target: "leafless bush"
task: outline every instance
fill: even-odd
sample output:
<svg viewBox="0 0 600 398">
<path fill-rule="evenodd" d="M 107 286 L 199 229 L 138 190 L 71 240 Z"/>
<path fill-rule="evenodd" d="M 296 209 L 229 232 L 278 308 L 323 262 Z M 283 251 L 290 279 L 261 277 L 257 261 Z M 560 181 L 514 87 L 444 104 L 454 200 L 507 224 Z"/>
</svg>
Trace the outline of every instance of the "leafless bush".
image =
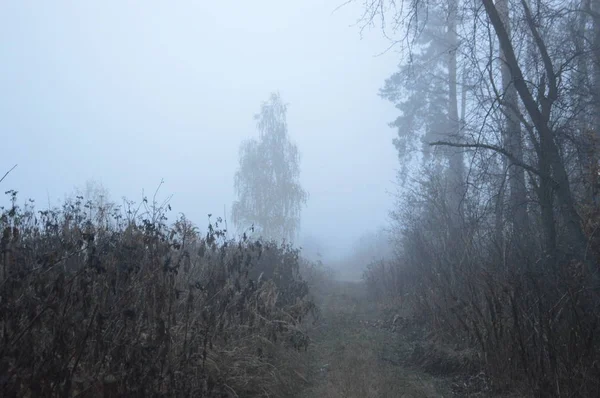
<svg viewBox="0 0 600 398">
<path fill-rule="evenodd" d="M 443 212 L 420 213 L 412 219 L 406 217 L 402 232 L 402 253 L 398 261 L 372 264 L 364 275 L 371 292 L 383 299 L 395 295 L 410 301 L 414 322 L 424 322 L 434 344 L 415 354 L 414 362 L 428 369 L 441 369 L 429 359 L 435 356 L 433 352 L 451 348 L 457 351 L 473 352 L 472 358 L 465 361 L 466 377 L 483 372 L 486 388 L 498 392 L 517 389 L 520 393 L 539 397 L 560 396 L 588 397 L 600 395 L 600 308 L 597 293 L 591 290 L 586 265 L 564 257 L 556 265 L 546 261 L 544 255 L 531 244 L 527 256 L 517 251 L 504 256 L 497 252 L 498 243 L 486 224 L 486 217 L 478 217 L 475 225 L 467 212 L 460 237 L 448 233 L 451 227 L 444 221 Z M 597 211 L 587 211 L 585 221 L 590 238 L 590 250 L 597 254 L 600 247 L 592 236 L 600 219 Z"/>
<path fill-rule="evenodd" d="M 9 191 L 13 205 L 1 212 L 0 349 L 0 396 L 200 396 L 213 397 L 292 396 L 304 380 L 300 368 L 302 361 L 293 358 L 310 343 L 300 324 L 316 307 L 308 297 L 308 286 L 299 276 L 299 258 L 295 249 L 270 242 L 227 239 L 218 221 L 209 225 L 207 235 L 201 236 L 194 226 L 182 216 L 171 226 L 167 225 L 168 204 L 149 204 L 146 199 L 136 207 L 131 201 L 107 215 L 92 202 L 82 203 L 80 197 L 68 202 L 60 209 L 35 211 L 32 203 L 18 207 L 16 192 Z"/>
<path fill-rule="evenodd" d="M 369 263 L 363 273 L 363 280 L 366 284 L 368 290 L 373 298 L 380 300 L 391 297 L 404 295 L 403 284 L 398 283 L 401 271 L 399 267 L 395 266 L 394 262 L 387 260 L 377 260 Z"/>
</svg>

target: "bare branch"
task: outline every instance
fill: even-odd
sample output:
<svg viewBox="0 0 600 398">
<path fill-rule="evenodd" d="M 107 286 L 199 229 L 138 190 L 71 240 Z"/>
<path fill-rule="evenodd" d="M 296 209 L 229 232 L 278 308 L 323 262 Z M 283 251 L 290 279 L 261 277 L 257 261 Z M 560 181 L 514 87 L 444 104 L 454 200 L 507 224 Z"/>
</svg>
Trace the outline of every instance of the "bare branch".
<svg viewBox="0 0 600 398">
<path fill-rule="evenodd" d="M 17 164 L 15 164 L 11 169 L 6 172 L 2 178 L 0 178 L 0 183 L 7 177 L 9 173 L 13 171 L 17 166 Z"/>
<path fill-rule="evenodd" d="M 533 37 L 542 57 L 543 62 L 547 77 L 548 77 L 549 93 L 547 98 L 550 102 L 549 105 L 557 99 L 557 80 L 551 59 L 546 46 L 537 29 L 529 8 L 525 0 L 521 0 L 522 5 L 525 13 L 527 23 L 532 33 Z M 546 112 L 549 114 L 549 108 Z"/>
<path fill-rule="evenodd" d="M 543 178 L 547 178 L 551 181 L 554 181 L 550 176 L 546 175 L 536 168 L 523 162 L 519 160 L 513 155 L 509 152 L 502 148 L 497 146 L 479 143 L 466 143 L 462 144 L 443 141 L 430 142 L 429 145 L 434 146 L 446 146 L 460 148 L 483 149 L 491 150 L 501 154 L 505 156 L 512 161 L 513 165 L 521 167 L 526 170 L 538 176 Z"/>
</svg>

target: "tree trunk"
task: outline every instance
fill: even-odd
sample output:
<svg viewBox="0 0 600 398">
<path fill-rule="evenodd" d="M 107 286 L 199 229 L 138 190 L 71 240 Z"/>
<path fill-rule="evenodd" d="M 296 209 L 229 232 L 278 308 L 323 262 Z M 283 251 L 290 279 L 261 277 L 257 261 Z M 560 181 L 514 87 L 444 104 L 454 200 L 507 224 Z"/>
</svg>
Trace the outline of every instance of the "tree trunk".
<svg viewBox="0 0 600 398">
<path fill-rule="evenodd" d="M 585 262 L 592 278 L 593 287 L 600 287 L 597 265 L 595 260 L 587 250 L 587 239 L 583 231 L 580 220 L 571 191 L 567 173 L 554 138 L 549 119 L 552 105 L 556 98 L 557 83 L 555 74 L 545 46 L 534 26 L 527 4 L 522 1 L 526 16 L 526 21 L 529 25 L 535 40 L 536 46 L 541 55 L 544 65 L 548 87 L 548 95 L 540 97 L 540 108 L 526 84 L 519 64 L 515 55 L 513 46 L 493 0 L 482 0 L 487 14 L 493 26 L 513 77 L 515 87 L 539 135 L 538 156 L 540 163 L 540 170 L 545 176 L 542 180 L 553 179 L 547 183 L 552 183 L 565 225 L 565 231 L 572 255 L 576 258 Z M 550 167 L 552 173 L 549 178 L 545 168 Z"/>
<path fill-rule="evenodd" d="M 589 112 L 580 112 L 576 120 L 577 122 L 576 127 L 579 140 L 578 141 L 580 184 L 580 190 L 585 198 L 586 203 L 593 204 L 594 196 L 594 183 L 596 179 L 594 175 L 594 153 L 595 133 L 593 133 L 590 123 L 594 117 L 590 118 Z M 590 74 L 588 65 L 591 57 L 585 56 L 586 47 L 587 25 L 589 18 L 587 11 L 591 5 L 590 0 L 581 0 L 577 17 L 577 27 L 573 39 L 577 56 L 575 90 L 578 109 L 586 109 L 586 104 L 589 100 Z M 593 106 L 592 109 L 598 112 L 597 106 Z"/>
<path fill-rule="evenodd" d="M 598 158 L 597 147 L 600 142 L 600 0 L 591 0 L 589 4 L 592 8 L 593 13 L 592 48 L 592 101 L 593 101 L 591 122 L 594 133 L 588 136 L 591 141 L 590 150 L 588 153 L 589 158 L 588 162 L 590 173 L 589 185 L 590 189 L 589 195 L 592 203 L 598 204 L 597 192 L 598 172 Z"/>
<path fill-rule="evenodd" d="M 514 161 L 523 162 L 522 134 L 519 116 L 519 107 L 518 96 L 510 69 L 502 49 L 500 50 L 502 85 L 504 93 L 503 100 L 505 118 L 505 127 L 503 131 L 504 148 L 513 155 L 514 159 L 508 159 L 509 199 L 509 216 L 515 228 L 515 243 L 521 246 L 526 245 L 523 238 L 527 236 L 529 229 L 529 223 L 527 209 L 527 198 L 524 169 L 516 165 Z M 510 22 L 508 0 L 497 0 L 496 6 L 507 33 L 510 38 Z"/>
<path fill-rule="evenodd" d="M 593 17 L 592 58 L 592 97 L 594 110 L 592 118 L 593 118 L 592 122 L 596 135 L 596 139 L 600 139 L 600 0 L 591 0 L 592 13 Z"/>
<path fill-rule="evenodd" d="M 456 142 L 460 141 L 461 125 L 459 118 L 458 107 L 457 80 L 457 54 L 458 40 L 456 31 L 458 4 L 457 0 L 450 0 L 449 4 L 447 34 L 448 54 L 448 89 L 449 99 L 448 108 L 449 130 L 449 137 L 451 141 Z M 464 163 L 462 150 L 455 148 L 449 150 L 450 198 L 451 209 L 456 227 L 463 214 L 462 207 L 463 197 L 465 192 L 464 181 Z"/>
</svg>

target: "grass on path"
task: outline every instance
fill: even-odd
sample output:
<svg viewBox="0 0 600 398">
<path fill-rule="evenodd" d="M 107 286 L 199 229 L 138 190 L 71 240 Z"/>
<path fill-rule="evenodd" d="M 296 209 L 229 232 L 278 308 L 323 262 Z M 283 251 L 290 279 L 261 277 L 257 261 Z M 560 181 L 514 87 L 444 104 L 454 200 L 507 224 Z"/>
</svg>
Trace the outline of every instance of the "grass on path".
<svg viewBox="0 0 600 398">
<path fill-rule="evenodd" d="M 389 353 L 398 352 L 391 347 L 397 347 L 399 335 L 385 328 L 379 326 L 381 311 L 365 297 L 364 287 L 360 283 L 344 282 L 332 282 L 330 288 L 319 299 L 322 310 L 322 316 L 312 331 L 313 343 L 309 349 L 310 360 L 313 364 L 310 377 L 311 385 L 302 397 L 307 398 L 351 398 L 388 397 L 451 397 L 442 381 L 419 371 L 401 366 L 401 358 L 392 358 Z"/>
</svg>

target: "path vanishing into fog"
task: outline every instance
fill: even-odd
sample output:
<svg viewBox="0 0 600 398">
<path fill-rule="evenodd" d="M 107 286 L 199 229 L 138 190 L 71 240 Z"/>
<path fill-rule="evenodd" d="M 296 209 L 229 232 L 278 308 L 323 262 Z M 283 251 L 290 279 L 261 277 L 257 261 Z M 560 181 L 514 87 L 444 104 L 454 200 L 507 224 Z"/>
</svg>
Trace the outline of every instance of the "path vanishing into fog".
<svg viewBox="0 0 600 398">
<path fill-rule="evenodd" d="M 311 332 L 313 343 L 309 349 L 312 366 L 310 378 L 311 385 L 306 392 L 304 398 L 334 398 L 405 397 L 446 397 L 455 396 L 450 389 L 448 380 L 431 376 L 408 365 L 406 359 L 414 353 L 413 336 L 398 330 L 397 323 L 405 319 L 396 314 L 367 301 L 364 287 L 361 283 L 351 282 L 331 282 L 331 286 L 319 297 L 322 312 L 322 316 Z"/>
</svg>

